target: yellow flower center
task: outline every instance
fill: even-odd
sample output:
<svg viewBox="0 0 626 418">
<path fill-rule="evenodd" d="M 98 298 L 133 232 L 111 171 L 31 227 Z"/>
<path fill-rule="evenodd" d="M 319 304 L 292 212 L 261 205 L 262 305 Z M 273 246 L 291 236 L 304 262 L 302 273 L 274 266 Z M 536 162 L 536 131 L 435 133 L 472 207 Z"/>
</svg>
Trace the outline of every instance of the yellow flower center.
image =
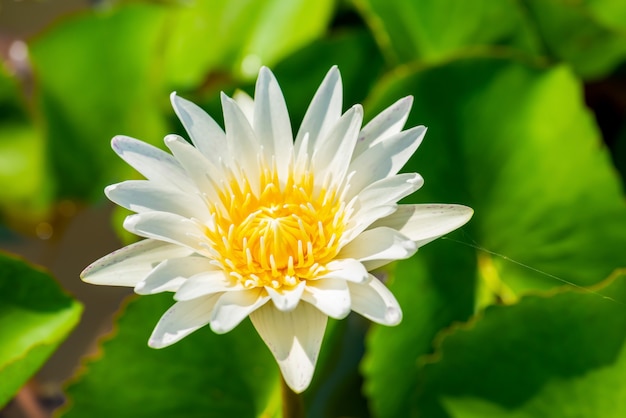
<svg viewBox="0 0 626 418">
<path fill-rule="evenodd" d="M 326 271 L 325 265 L 333 259 L 339 251 L 338 244 L 344 229 L 345 206 L 334 189 L 315 188 L 313 174 L 308 172 L 298 176 L 290 175 L 285 185 L 281 185 L 275 171 L 266 170 L 260 177 L 260 192 L 254 193 L 249 181 L 232 180 L 219 194 L 221 202 L 210 207 L 215 222 L 205 233 L 211 244 L 213 255 L 232 278 L 248 288 L 270 286 L 274 288 L 293 287 L 302 281 L 315 279 Z"/>
</svg>

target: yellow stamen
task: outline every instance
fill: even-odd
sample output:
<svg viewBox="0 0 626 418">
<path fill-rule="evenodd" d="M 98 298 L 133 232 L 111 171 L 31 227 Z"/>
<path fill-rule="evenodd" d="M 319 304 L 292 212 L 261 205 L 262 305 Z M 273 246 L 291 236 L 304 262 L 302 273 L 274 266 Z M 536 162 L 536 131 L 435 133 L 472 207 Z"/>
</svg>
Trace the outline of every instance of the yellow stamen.
<svg viewBox="0 0 626 418">
<path fill-rule="evenodd" d="M 340 238 L 343 234 L 346 217 L 345 205 L 339 197 L 339 189 L 315 187 L 313 173 L 306 171 L 297 176 L 292 173 L 282 185 L 275 170 L 266 169 L 261 170 L 260 182 L 253 187 L 246 179 L 224 182 L 217 194 L 220 200 L 209 205 L 212 216 L 212 225 L 205 230 L 216 261 L 223 267 L 230 276 L 247 288 L 270 286 L 276 289 L 283 287 L 292 287 L 304 280 L 314 280 L 325 272 L 325 265 L 337 255 Z"/>
</svg>

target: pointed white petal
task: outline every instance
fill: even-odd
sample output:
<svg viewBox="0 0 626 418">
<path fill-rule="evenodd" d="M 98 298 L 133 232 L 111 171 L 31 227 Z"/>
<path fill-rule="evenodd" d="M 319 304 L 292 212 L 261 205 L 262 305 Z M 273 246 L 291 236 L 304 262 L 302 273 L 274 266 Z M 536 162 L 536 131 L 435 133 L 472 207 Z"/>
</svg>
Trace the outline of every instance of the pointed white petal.
<svg viewBox="0 0 626 418">
<path fill-rule="evenodd" d="M 177 135 L 168 135 L 165 139 L 165 143 L 172 152 L 175 157 L 185 169 L 190 179 L 193 181 L 200 193 L 204 193 L 210 201 L 217 201 L 218 196 L 215 191 L 216 185 L 220 183 L 224 177 L 223 172 L 218 169 L 195 148 L 188 143 L 181 137 Z"/>
<path fill-rule="evenodd" d="M 209 323 L 214 306 L 220 295 L 212 295 L 207 297 L 176 303 L 161 317 L 149 339 L 148 345 L 153 348 L 163 348 L 175 343 L 191 333 Z"/>
<path fill-rule="evenodd" d="M 350 241 L 365 230 L 370 229 L 370 225 L 379 219 L 389 216 L 397 210 L 397 201 L 418 189 L 423 183 L 423 179 L 419 174 L 411 173 L 405 173 L 382 179 L 365 188 L 355 199 L 353 203 L 354 212 L 351 216 L 344 233 L 341 238 L 342 245 Z"/>
<path fill-rule="evenodd" d="M 340 246 L 342 247 L 353 240 L 365 230 L 370 229 L 370 225 L 380 218 L 386 217 L 395 212 L 397 208 L 397 204 L 389 204 L 384 206 L 376 206 L 368 208 L 362 208 L 358 209 L 358 215 L 354 214 L 348 222 L 345 230 L 340 239 Z"/>
<path fill-rule="evenodd" d="M 192 251 L 186 248 L 156 240 L 143 240 L 120 249 L 99 259 L 84 269 L 80 276 L 82 280 L 88 283 L 117 286 L 134 286 L 156 267 L 160 263 L 166 259 L 190 255 Z"/>
<path fill-rule="evenodd" d="M 230 161 L 225 134 L 219 125 L 202 109 L 193 103 L 178 96 L 173 92 L 170 97 L 175 112 L 181 121 L 196 148 L 208 159 L 218 166 L 220 158 L 226 162 Z"/>
<path fill-rule="evenodd" d="M 327 264 L 326 263 L 326 268 L 330 271 L 319 278 L 322 279 L 327 278 L 338 279 L 360 283 L 364 282 L 368 279 L 369 275 L 367 271 L 361 262 L 354 259 L 336 259 Z"/>
<path fill-rule="evenodd" d="M 317 280 L 308 281 L 306 288 L 302 296 L 302 299 L 314 306 L 323 313 L 335 319 L 343 319 L 348 315 L 351 309 L 351 303 L 350 294 L 347 282 L 341 279 L 327 278 L 321 278 Z"/>
<path fill-rule="evenodd" d="M 301 143 L 301 151 L 297 156 L 294 152 L 294 167 L 295 179 L 303 175 L 308 171 L 310 171 L 310 154 L 306 151 L 309 147 L 309 134 L 305 134 Z"/>
<path fill-rule="evenodd" d="M 229 279 L 223 270 L 219 269 L 213 266 L 200 273 L 188 279 L 178 290 L 174 297 L 178 301 L 188 300 L 214 293 L 225 292 L 235 290 L 243 290 L 243 286 Z"/>
<path fill-rule="evenodd" d="M 233 168 L 244 170 L 250 182 L 258 182 L 259 175 L 258 158 L 260 150 L 258 141 L 255 134 L 246 117 L 240 108 L 234 100 L 222 93 L 221 98 L 223 110 L 227 141 L 230 153 L 236 160 L 238 167 Z"/>
<path fill-rule="evenodd" d="M 393 135 L 399 133 L 404 126 L 411 108 L 413 100 L 413 96 L 408 96 L 399 100 L 379 114 L 373 119 L 362 129 L 354 151 L 353 158 L 359 156 L 362 152 Z"/>
<path fill-rule="evenodd" d="M 350 182 L 350 188 L 346 198 L 348 199 L 357 194 L 367 186 L 379 180 L 396 174 L 405 164 L 415 151 L 421 142 L 426 132 L 426 128 L 422 126 L 418 126 L 392 136 L 368 149 L 359 156 L 354 159 L 350 165 L 348 172 L 356 172 Z"/>
<path fill-rule="evenodd" d="M 300 303 L 296 309 L 290 312 L 282 312 L 278 310 L 271 304 L 267 304 L 251 314 L 250 317 L 257 331 L 269 348 L 278 363 L 286 383 L 294 392 L 299 393 L 305 390 L 309 385 L 313 375 L 328 317 L 308 303 Z"/>
<path fill-rule="evenodd" d="M 271 71 L 266 67 L 261 67 L 255 90 L 255 101 L 256 110 L 254 114 L 254 119 L 253 127 L 264 149 L 265 156 L 274 155 L 280 178 L 286 178 L 288 163 L 293 152 L 293 136 L 287 108 L 284 98 L 277 81 Z M 272 161 L 266 157 L 267 163 Z"/>
<path fill-rule="evenodd" d="M 252 127 L 254 122 L 255 104 L 254 100 L 249 94 L 242 90 L 237 89 L 233 95 L 233 99 L 238 105 L 246 117 Z"/>
<path fill-rule="evenodd" d="M 450 204 L 418 204 L 416 205 L 399 205 L 398 210 L 391 215 L 379 220 L 372 225 L 372 228 L 383 226 L 392 228 L 397 230 L 415 242 L 418 248 L 462 226 L 470 220 L 473 214 L 473 210 L 467 206 Z"/>
<path fill-rule="evenodd" d="M 348 283 L 350 290 L 352 309 L 356 312 L 370 320 L 381 324 L 391 326 L 399 324 L 402 319 L 402 311 L 397 301 L 391 292 L 374 276 L 370 276 L 371 280 L 363 284 Z"/>
<path fill-rule="evenodd" d="M 153 146 L 141 141 L 129 137 L 118 135 L 111 140 L 112 148 L 120 157 L 145 177 L 150 180 L 160 184 L 169 185 L 182 190 L 191 192 L 195 191 L 195 187 L 188 177 L 185 171 L 176 160 L 173 156 Z"/>
<path fill-rule="evenodd" d="M 210 264 L 210 260 L 202 256 L 192 255 L 192 256 L 177 258 L 171 258 L 162 262 L 141 281 L 135 287 L 135 292 L 143 295 L 154 294 L 167 291 L 176 291 L 189 278 L 207 269 L 215 268 Z"/>
<path fill-rule="evenodd" d="M 203 232 L 198 224 L 188 219 L 175 214 L 164 212 L 147 212 L 128 216 L 125 220 L 123 225 L 126 230 L 142 237 L 156 239 L 188 247 L 201 253 L 206 251 L 198 244 L 204 240 Z"/>
<path fill-rule="evenodd" d="M 305 153 L 312 155 L 318 138 L 323 137 L 328 133 L 339 119 L 341 115 L 342 105 L 342 85 L 339 71 L 335 65 L 328 72 L 314 96 L 307 110 L 295 140 L 295 144 L 296 156 Z M 303 140 L 306 134 L 310 135 L 307 149 L 302 149 Z"/>
<path fill-rule="evenodd" d="M 336 184 L 342 181 L 348 169 L 354 147 L 362 121 L 363 115 L 363 111 L 361 105 L 355 105 L 343 115 L 327 135 L 319 137 L 312 155 L 312 166 L 317 178 L 323 181 L 327 173 L 332 175 L 333 180 Z"/>
<path fill-rule="evenodd" d="M 346 246 L 342 248 L 337 258 L 353 258 L 363 263 L 368 270 L 384 265 L 394 260 L 405 259 L 411 256 L 417 251 L 417 247 L 414 242 L 394 229 L 386 227 L 378 227 L 363 232 Z"/>
<path fill-rule="evenodd" d="M 264 289 L 253 289 L 249 290 L 233 291 L 226 292 L 221 295 L 215 306 L 211 320 L 211 328 L 215 333 L 222 334 L 230 331 L 240 323 L 249 315 L 267 302 L 270 298 L 265 293 Z"/>
<path fill-rule="evenodd" d="M 409 195 L 417 190 L 423 185 L 424 181 L 422 177 L 416 173 L 404 173 L 382 179 L 371 184 L 361 191 L 358 195 L 359 210 L 366 210 L 378 206 L 382 206 L 395 203 L 404 197 Z"/>
<path fill-rule="evenodd" d="M 272 300 L 276 308 L 282 311 L 288 312 L 296 308 L 300 300 L 306 284 L 307 282 L 303 281 L 291 289 L 280 289 L 278 290 L 268 286 L 264 288 Z"/>
<path fill-rule="evenodd" d="M 164 187 L 154 182 L 143 180 L 131 180 L 116 184 L 105 187 L 105 193 L 108 198 L 115 203 L 132 211 L 140 213 L 150 211 L 168 212 L 177 214 L 188 218 L 207 219 L 211 216 L 206 205 L 203 201 L 197 194 L 184 192 L 171 187 Z"/>
</svg>

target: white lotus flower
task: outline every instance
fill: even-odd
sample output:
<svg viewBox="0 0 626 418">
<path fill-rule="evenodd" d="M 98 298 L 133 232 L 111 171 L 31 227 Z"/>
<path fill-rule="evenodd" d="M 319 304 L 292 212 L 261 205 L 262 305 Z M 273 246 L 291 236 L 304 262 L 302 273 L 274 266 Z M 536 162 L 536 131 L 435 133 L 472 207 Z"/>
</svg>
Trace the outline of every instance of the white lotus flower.
<svg viewBox="0 0 626 418">
<path fill-rule="evenodd" d="M 190 136 L 195 148 L 178 135 L 168 135 L 164 140 L 172 155 L 132 138 L 117 135 L 111 143 L 116 153 L 148 179 L 127 181 L 107 187 L 104 193 L 114 202 L 137 213 L 126 217 L 124 228 L 146 239 L 107 255 L 86 268 L 80 277 L 88 283 L 132 287 L 141 295 L 173 291 L 176 303 L 161 317 L 148 342 L 154 348 L 169 346 L 208 323 L 215 333 L 227 333 L 248 316 L 275 357 L 286 382 L 296 393 L 305 390 L 311 381 L 328 317 L 342 319 L 352 310 L 379 324 L 396 325 L 401 321 L 401 309 L 391 292 L 368 271 L 414 254 L 419 247 L 465 224 L 474 213 L 468 207 L 457 205 L 397 205 L 397 201 L 418 189 L 424 180 L 416 173 L 397 174 L 419 145 L 427 129 L 421 126 L 403 130 L 413 98 L 402 98 L 362 128 L 363 107 L 355 105 L 342 115 L 342 89 L 339 71 L 334 67 L 328 73 L 311 102 L 294 141 L 284 97 L 271 71 L 261 68 L 253 101 L 250 97 L 240 103 L 222 94 L 225 131 L 199 107 L 173 93 L 171 99 L 175 111 Z"/>
</svg>

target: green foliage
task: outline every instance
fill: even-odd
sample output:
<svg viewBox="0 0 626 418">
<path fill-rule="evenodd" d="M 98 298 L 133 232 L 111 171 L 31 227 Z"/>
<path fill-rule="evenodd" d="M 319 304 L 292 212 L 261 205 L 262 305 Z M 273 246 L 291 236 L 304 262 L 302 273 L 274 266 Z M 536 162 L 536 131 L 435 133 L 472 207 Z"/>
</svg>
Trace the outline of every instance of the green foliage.
<svg viewBox="0 0 626 418">
<path fill-rule="evenodd" d="M 532 19 L 541 33 L 546 47 L 553 57 L 570 63 L 577 73 L 586 78 L 594 78 L 605 74 L 623 60 L 626 55 L 626 23 L 611 19 L 609 13 L 602 15 L 603 8 L 594 7 L 594 2 L 571 2 L 563 0 L 527 0 L 530 19 Z"/>
<path fill-rule="evenodd" d="M 280 82 L 289 110 L 294 130 L 298 127 L 317 88 L 330 67 L 336 65 L 340 68 L 344 90 L 344 108 L 363 102 L 371 89 L 383 72 L 383 61 L 382 57 L 369 33 L 361 30 L 347 30 L 314 42 L 284 60 L 275 67 L 274 72 Z M 306 78 L 302 78 L 301 74 L 307 74 Z"/>
<path fill-rule="evenodd" d="M 484 247 L 581 285 L 593 284 L 623 264 L 622 242 L 626 237 L 626 214 L 620 182 L 613 168 L 606 148 L 602 147 L 599 134 L 583 101 L 580 84 L 566 67 L 559 67 L 546 71 L 529 68 L 506 59 L 476 58 L 458 60 L 449 64 L 402 74 L 388 79 L 375 92 L 369 108 L 377 109 L 403 94 L 414 93 L 415 101 L 409 123 L 416 124 L 426 121 L 429 127 L 428 137 L 405 169 L 420 172 L 426 180 L 425 187 L 410 198 L 422 201 L 456 201 L 468 204 L 476 210 L 467 240 L 475 240 Z M 493 260 L 503 280 L 515 290 L 549 287 L 562 284 L 507 261 Z"/>
<path fill-rule="evenodd" d="M 558 291 L 543 295 L 525 297 L 515 306 L 492 306 L 468 324 L 456 327 L 444 334 L 439 349 L 424 368 L 424 379 L 420 394 L 414 401 L 413 406 L 418 416 L 467 418 L 472 417 L 534 417 L 541 416 L 578 417 L 588 416 L 621 417 L 626 413 L 622 400 L 626 392 L 623 377 L 626 364 L 626 311 L 623 303 L 626 299 L 626 276 L 622 273 L 590 291 L 563 288 Z"/>
<path fill-rule="evenodd" d="M 104 343 L 102 358 L 88 365 L 88 373 L 83 372 L 81 377 L 68 388 L 69 404 L 63 417 L 150 417 L 161 416 L 184 417 L 231 416 L 242 417 L 278 417 L 280 413 L 280 387 L 277 367 L 270 353 L 248 320 L 226 335 L 217 335 L 205 327 L 185 339 L 185 343 L 158 350 L 149 348 L 147 342 L 153 326 L 173 302 L 171 294 L 161 294 L 133 300 L 127 305 L 110 340 Z"/>
<path fill-rule="evenodd" d="M 427 180 L 424 188 L 413 196 L 421 201 L 459 201 L 470 204 L 476 212 L 471 224 L 453 238 L 464 243 L 446 242 L 428 245 L 415 259 L 416 265 L 399 271 L 391 287 L 405 310 L 405 320 L 397 329 L 378 328 L 372 333 L 365 371 L 370 378 L 367 388 L 376 411 L 380 417 L 404 416 L 419 374 L 416 361 L 430 350 L 434 335 L 453 321 L 466 319 L 473 307 L 472 276 L 481 277 L 476 303 L 480 305 L 501 301 L 513 303 L 521 292 L 563 285 L 564 280 L 581 285 L 596 283 L 624 264 L 623 244 L 626 240 L 626 213 L 619 181 L 613 170 L 606 150 L 600 147 L 597 130 L 583 105 L 579 86 L 570 72 L 563 67 L 547 71 L 530 69 L 505 59 L 475 58 L 406 73 L 390 78 L 378 88 L 370 103 L 376 109 L 403 93 L 415 93 L 414 116 L 409 122 L 428 121 L 429 129 L 427 139 L 407 166 L 407 170 L 421 172 Z M 484 246 L 488 251 L 478 250 L 478 265 L 468 246 Z M 497 258 L 492 252 L 506 255 Z M 567 158 L 560 158 L 565 149 Z"/>
<path fill-rule="evenodd" d="M 38 104 L 45 117 L 47 156 L 56 181 L 56 192 L 59 197 L 89 199 L 100 196 L 104 187 L 130 173 L 123 162 L 110 150 L 110 139 L 117 134 L 140 137 L 150 142 L 160 142 L 165 126 L 159 104 L 167 107 L 167 93 L 161 89 L 161 74 L 154 70 L 154 52 L 158 49 L 166 12 L 157 6 L 134 5 L 122 9 L 73 17 L 62 25 L 58 25 L 31 43 L 31 55 L 40 90 Z"/>
<path fill-rule="evenodd" d="M 16 79 L 10 76 L 4 67 L 0 64 L 0 182 L 3 186 L 0 190 L 0 213 L 6 217 L 18 222 L 30 219 L 40 220 L 44 218 L 51 199 L 51 194 L 50 182 L 45 163 L 45 149 L 38 126 L 30 121 L 25 102 L 21 96 L 20 87 Z"/>
<path fill-rule="evenodd" d="M 442 60 L 458 54 L 468 49 L 480 49 L 488 47 L 514 47 L 526 51 L 539 51 L 537 36 L 524 21 L 524 13 L 516 0 L 495 1 L 483 0 L 469 2 L 461 0 L 445 0 L 441 1 L 423 0 L 412 1 L 394 0 L 353 0 L 372 30 L 387 57 L 393 61 L 408 62 L 417 59 L 430 62 Z"/>
<path fill-rule="evenodd" d="M 472 51 L 482 50 L 515 52 L 533 61 L 564 61 L 571 65 L 576 73 L 585 78 L 596 78 L 608 73 L 626 58 L 626 10 L 622 2 L 614 0 L 600 1 L 536 0 L 473 1 L 455 0 L 434 1 L 430 0 L 405 1 L 399 0 L 353 0 L 370 26 L 381 47 L 392 62 L 409 62 L 414 60 L 437 62 Z"/>
<path fill-rule="evenodd" d="M 411 398 L 418 382 L 417 360 L 423 355 L 430 352 L 433 339 L 441 329 L 449 326 L 452 322 L 467 319 L 473 311 L 474 277 L 473 267 L 475 263 L 472 252 L 461 248 L 449 241 L 441 241 L 430 244 L 419 255 L 409 260 L 398 263 L 393 274 L 393 280 L 388 284 L 403 309 L 403 320 L 401 324 L 392 328 L 374 326 L 367 341 L 367 353 L 361 368 L 366 378 L 365 389 L 376 417 L 404 417 L 411 406 Z"/>
<path fill-rule="evenodd" d="M 0 377 L 0 407 L 7 403 L 18 390 L 42 365 L 78 322 L 83 307 L 62 291 L 52 277 L 42 271 L 35 269 L 19 259 L 0 253 L 0 342 Z"/>
<path fill-rule="evenodd" d="M 332 12 L 333 1 L 329 0 L 273 0 L 252 2 L 248 0 L 199 0 L 181 6 L 168 16 L 168 29 L 164 62 L 171 84 L 187 89 L 192 88 L 203 82 L 207 74 L 215 71 L 255 80 L 261 64 L 272 66 L 290 53 L 319 36 L 324 30 Z"/>
</svg>

